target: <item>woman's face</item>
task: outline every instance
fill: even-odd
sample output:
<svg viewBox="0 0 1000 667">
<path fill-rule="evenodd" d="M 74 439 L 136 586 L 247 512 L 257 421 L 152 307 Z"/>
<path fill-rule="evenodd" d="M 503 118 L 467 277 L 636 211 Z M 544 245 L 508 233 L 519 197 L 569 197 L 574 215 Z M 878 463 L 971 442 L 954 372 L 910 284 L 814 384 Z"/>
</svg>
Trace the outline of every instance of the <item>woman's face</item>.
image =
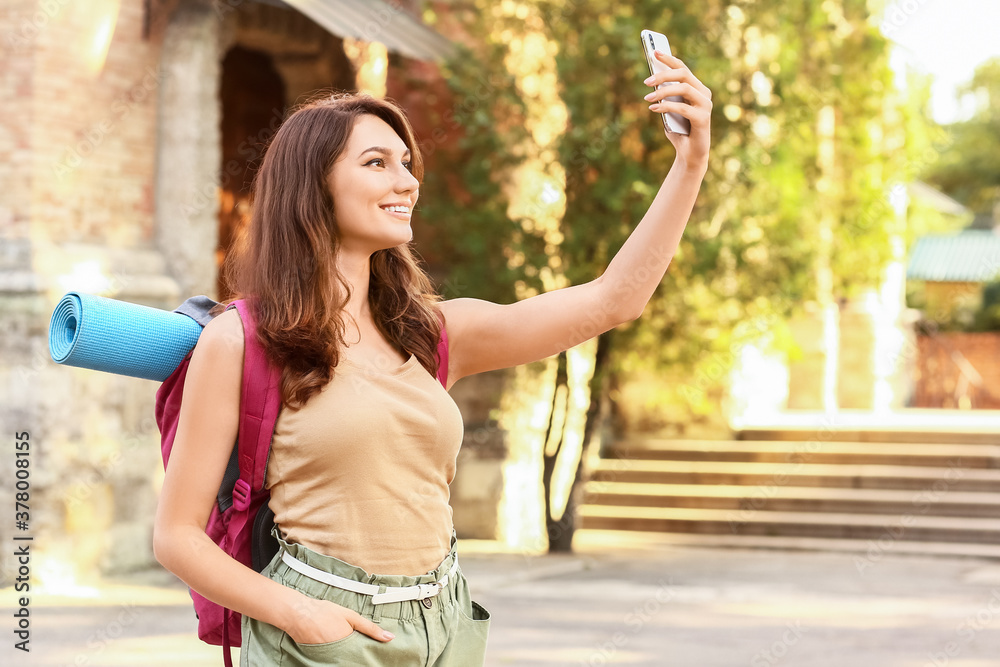
<svg viewBox="0 0 1000 667">
<path fill-rule="evenodd" d="M 409 242 L 413 236 L 410 222 L 412 209 L 417 200 L 419 183 L 409 170 L 410 152 L 401 138 L 388 124 L 378 117 L 366 114 L 357 119 L 344 152 L 334 164 L 327 181 L 333 198 L 335 213 L 340 233 L 341 249 L 347 252 L 367 254 Z"/>
</svg>

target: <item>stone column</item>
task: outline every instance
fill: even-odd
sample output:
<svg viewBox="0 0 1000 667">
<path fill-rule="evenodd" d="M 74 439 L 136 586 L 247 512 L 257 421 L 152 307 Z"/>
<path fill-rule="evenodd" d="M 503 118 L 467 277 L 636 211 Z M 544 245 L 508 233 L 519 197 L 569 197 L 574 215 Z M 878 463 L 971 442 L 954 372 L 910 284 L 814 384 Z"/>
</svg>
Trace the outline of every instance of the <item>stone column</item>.
<svg viewBox="0 0 1000 667">
<path fill-rule="evenodd" d="M 221 155 L 221 103 L 219 97 L 221 20 L 207 4 L 186 1 L 177 9 L 165 31 L 161 59 L 164 78 L 158 101 L 158 128 L 156 146 L 155 221 L 157 244 L 166 259 L 170 273 L 177 281 L 184 296 L 199 294 L 215 296 L 217 269 L 214 255 L 218 241 L 219 179 Z"/>
</svg>

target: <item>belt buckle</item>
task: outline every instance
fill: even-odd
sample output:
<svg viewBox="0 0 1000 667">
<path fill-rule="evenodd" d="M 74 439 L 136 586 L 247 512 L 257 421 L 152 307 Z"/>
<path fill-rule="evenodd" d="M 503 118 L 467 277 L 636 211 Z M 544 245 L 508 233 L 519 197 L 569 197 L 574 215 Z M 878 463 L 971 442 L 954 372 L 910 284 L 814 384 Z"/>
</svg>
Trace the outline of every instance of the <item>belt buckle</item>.
<svg viewBox="0 0 1000 667">
<path fill-rule="evenodd" d="M 418 588 L 419 590 L 417 600 L 424 600 L 424 599 L 436 596 L 443 588 L 439 582 L 436 582 L 428 584 L 418 584 Z"/>
</svg>

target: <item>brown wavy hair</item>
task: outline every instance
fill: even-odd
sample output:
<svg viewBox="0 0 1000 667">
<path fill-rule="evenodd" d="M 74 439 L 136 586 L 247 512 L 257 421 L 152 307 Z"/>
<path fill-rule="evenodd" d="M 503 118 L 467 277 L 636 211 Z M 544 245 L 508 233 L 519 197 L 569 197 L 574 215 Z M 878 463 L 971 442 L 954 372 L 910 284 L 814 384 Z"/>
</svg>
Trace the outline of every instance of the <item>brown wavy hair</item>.
<svg viewBox="0 0 1000 667">
<path fill-rule="evenodd" d="M 282 405 L 298 408 L 330 381 L 339 362 L 345 334 L 344 310 L 351 289 L 335 263 L 341 239 L 327 178 L 334 164 L 344 151 L 356 121 L 365 113 L 379 118 L 392 127 L 411 151 L 411 169 L 418 182 L 423 178 L 423 161 L 412 128 L 400 107 L 392 101 L 375 98 L 367 94 L 337 93 L 310 101 L 287 117 L 269 144 L 253 183 L 251 219 L 224 262 L 224 276 L 235 298 L 246 298 L 257 323 L 257 337 L 273 362 L 282 368 Z M 442 325 L 437 304 L 439 298 L 412 250 L 412 242 L 372 253 L 370 264 L 369 302 L 376 327 L 405 357 L 412 353 L 432 376 L 438 373 L 437 347 Z"/>
</svg>

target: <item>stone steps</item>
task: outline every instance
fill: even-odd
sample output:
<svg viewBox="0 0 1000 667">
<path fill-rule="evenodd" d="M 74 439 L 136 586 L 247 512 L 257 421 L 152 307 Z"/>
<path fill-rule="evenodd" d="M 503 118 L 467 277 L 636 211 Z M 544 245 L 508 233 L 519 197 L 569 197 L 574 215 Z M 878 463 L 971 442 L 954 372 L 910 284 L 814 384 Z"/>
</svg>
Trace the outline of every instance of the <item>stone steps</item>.
<svg viewBox="0 0 1000 667">
<path fill-rule="evenodd" d="M 601 460 L 592 477 L 593 481 L 645 483 L 735 485 L 768 487 L 781 486 L 812 486 L 858 488 L 921 490 L 943 489 L 958 491 L 991 492 L 1000 491 L 1000 469 L 970 469 L 958 467 L 788 463 L 648 460 L 635 459 Z"/>
<path fill-rule="evenodd" d="M 831 551 L 857 553 L 856 565 L 861 572 L 888 555 L 907 555 L 974 558 L 1000 560 L 1000 545 L 975 543 L 926 542 L 887 539 L 871 540 L 745 535 L 693 533 L 665 533 L 642 531 L 591 529 L 579 528 L 574 535 L 574 551 L 606 553 L 611 545 L 616 549 L 660 550 L 679 547 L 710 548 L 796 550 L 811 551 Z"/>
<path fill-rule="evenodd" d="M 1000 445 L 1000 416 L 995 416 L 992 424 L 980 419 L 981 424 L 967 429 L 961 429 L 954 426 L 940 427 L 929 425 L 913 428 L 867 426 L 858 428 L 840 427 L 809 426 L 789 427 L 755 427 L 742 429 L 738 435 L 738 440 L 759 441 L 785 441 L 790 440 L 805 441 L 835 439 L 839 441 L 916 444 L 923 443 L 941 443 L 975 445 Z"/>
<path fill-rule="evenodd" d="M 584 487 L 588 503 L 606 506 L 711 509 L 745 512 L 750 510 L 885 514 L 923 513 L 944 516 L 994 518 L 1000 517 L 1000 493 L 945 491 L 919 491 L 892 489 L 874 489 L 784 486 L 767 489 L 735 485 L 665 484 L 591 481 Z"/>
<path fill-rule="evenodd" d="M 913 430 L 880 431 L 881 440 L 869 443 L 870 431 L 843 429 L 812 440 L 803 428 L 756 430 L 775 437 L 768 440 L 703 441 L 651 439 L 618 442 L 594 469 L 584 489 L 584 502 L 579 508 L 579 526 L 583 534 L 642 534 L 722 542 L 743 540 L 758 546 L 771 540 L 805 540 L 814 545 L 840 541 L 855 544 L 870 542 L 913 545 L 952 545 L 939 551 L 952 555 L 961 551 L 1000 558 L 1000 439 L 993 432 Z"/>
<path fill-rule="evenodd" d="M 869 514 L 791 511 L 740 511 L 708 509 L 609 506 L 592 504 L 581 507 L 582 527 L 587 528 L 665 532 L 726 533 L 746 535 L 877 540 L 886 536 L 897 539 L 1000 544 L 1000 518 L 939 517 L 915 512 L 903 514 Z"/>
<path fill-rule="evenodd" d="M 607 453 L 607 458 L 618 459 L 737 462 L 810 463 L 899 465 L 976 468 L 1000 468 L 1000 445 L 959 445 L 951 444 L 875 443 L 844 441 L 704 441 L 656 440 L 625 441 L 618 444 Z"/>
</svg>

